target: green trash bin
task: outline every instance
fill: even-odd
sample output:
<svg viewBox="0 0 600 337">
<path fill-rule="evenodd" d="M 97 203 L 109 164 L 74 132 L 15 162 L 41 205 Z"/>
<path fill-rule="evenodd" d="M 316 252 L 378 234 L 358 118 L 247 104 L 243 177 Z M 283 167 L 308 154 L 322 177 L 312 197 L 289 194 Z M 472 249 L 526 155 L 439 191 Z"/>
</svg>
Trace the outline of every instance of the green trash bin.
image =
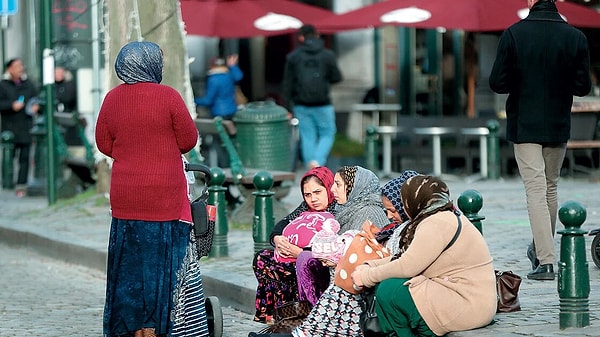
<svg viewBox="0 0 600 337">
<path fill-rule="evenodd" d="M 290 157 L 291 148 L 290 141 L 290 124 L 288 118 L 286 109 L 270 101 L 249 102 L 245 108 L 237 112 L 233 120 L 237 129 L 236 140 L 237 151 L 244 167 L 267 170 L 290 171 Z"/>
</svg>

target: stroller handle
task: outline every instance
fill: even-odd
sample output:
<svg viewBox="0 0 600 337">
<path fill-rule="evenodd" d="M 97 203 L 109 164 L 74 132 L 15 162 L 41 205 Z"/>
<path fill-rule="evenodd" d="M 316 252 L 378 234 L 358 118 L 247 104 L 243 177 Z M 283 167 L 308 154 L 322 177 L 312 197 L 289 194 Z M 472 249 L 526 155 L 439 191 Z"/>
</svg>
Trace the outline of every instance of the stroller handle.
<svg viewBox="0 0 600 337">
<path fill-rule="evenodd" d="M 207 186 L 210 182 L 211 178 L 211 172 L 209 167 L 205 165 L 201 164 L 191 163 L 185 163 L 185 170 L 188 171 L 195 171 L 203 173 L 205 177 Z"/>
</svg>

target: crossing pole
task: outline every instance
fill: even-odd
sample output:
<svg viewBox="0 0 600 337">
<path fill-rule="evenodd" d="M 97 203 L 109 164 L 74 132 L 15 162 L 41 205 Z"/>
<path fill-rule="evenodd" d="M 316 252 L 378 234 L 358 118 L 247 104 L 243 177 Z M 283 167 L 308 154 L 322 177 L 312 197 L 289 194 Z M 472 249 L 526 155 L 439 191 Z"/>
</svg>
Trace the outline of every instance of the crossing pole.
<svg viewBox="0 0 600 337">
<path fill-rule="evenodd" d="M 53 36 L 52 16 L 51 12 L 52 0 L 42 0 L 40 13 L 41 31 L 42 59 L 42 73 L 43 87 L 45 96 L 44 113 L 46 117 L 46 126 L 47 148 L 48 152 L 47 159 L 47 192 L 49 206 L 56 202 L 56 181 L 57 173 L 55 143 L 54 135 L 55 133 L 55 125 L 53 116 L 54 108 L 54 56 L 52 36 Z"/>
</svg>

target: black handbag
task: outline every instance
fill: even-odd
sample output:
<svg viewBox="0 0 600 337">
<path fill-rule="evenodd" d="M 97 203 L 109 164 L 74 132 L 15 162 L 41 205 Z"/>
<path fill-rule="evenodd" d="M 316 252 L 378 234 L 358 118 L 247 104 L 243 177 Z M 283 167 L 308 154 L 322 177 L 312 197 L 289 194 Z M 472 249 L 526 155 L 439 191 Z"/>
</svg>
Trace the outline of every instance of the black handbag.
<svg viewBox="0 0 600 337">
<path fill-rule="evenodd" d="M 210 168 L 202 164 L 197 164 L 185 163 L 185 171 L 197 171 L 203 173 L 205 180 L 205 186 L 200 195 L 190 203 L 193 225 L 193 230 L 196 241 L 198 258 L 208 256 L 212 247 L 214 230 L 215 230 L 215 222 L 214 217 L 209 216 L 208 208 L 215 208 L 211 205 L 207 205 L 208 194 L 207 190 L 211 177 L 210 172 Z"/>
<path fill-rule="evenodd" d="M 382 332 L 379 322 L 378 317 L 375 309 L 376 297 L 376 287 L 368 288 L 360 294 L 359 304 L 361 307 L 362 311 L 359 317 L 359 325 L 363 333 L 364 337 L 377 337 L 387 335 Z"/>
<path fill-rule="evenodd" d="M 198 258 L 208 256 L 212 247 L 215 222 L 209 218 L 207 208 L 208 206 L 203 196 L 201 196 L 191 202 L 192 219 L 194 224 L 193 229 L 196 240 L 198 254 Z"/>
</svg>

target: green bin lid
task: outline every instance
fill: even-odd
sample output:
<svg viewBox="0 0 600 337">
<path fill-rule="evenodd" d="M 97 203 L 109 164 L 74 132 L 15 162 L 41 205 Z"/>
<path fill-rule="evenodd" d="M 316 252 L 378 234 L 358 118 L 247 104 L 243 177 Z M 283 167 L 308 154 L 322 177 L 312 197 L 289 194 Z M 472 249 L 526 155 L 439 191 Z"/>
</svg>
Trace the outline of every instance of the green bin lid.
<svg viewBox="0 0 600 337">
<path fill-rule="evenodd" d="M 278 105 L 274 102 L 270 101 L 258 101 L 246 104 L 245 108 L 237 112 L 233 118 L 234 122 L 249 123 L 257 123 L 268 122 L 283 121 L 287 120 L 287 110 L 283 107 Z"/>
</svg>

